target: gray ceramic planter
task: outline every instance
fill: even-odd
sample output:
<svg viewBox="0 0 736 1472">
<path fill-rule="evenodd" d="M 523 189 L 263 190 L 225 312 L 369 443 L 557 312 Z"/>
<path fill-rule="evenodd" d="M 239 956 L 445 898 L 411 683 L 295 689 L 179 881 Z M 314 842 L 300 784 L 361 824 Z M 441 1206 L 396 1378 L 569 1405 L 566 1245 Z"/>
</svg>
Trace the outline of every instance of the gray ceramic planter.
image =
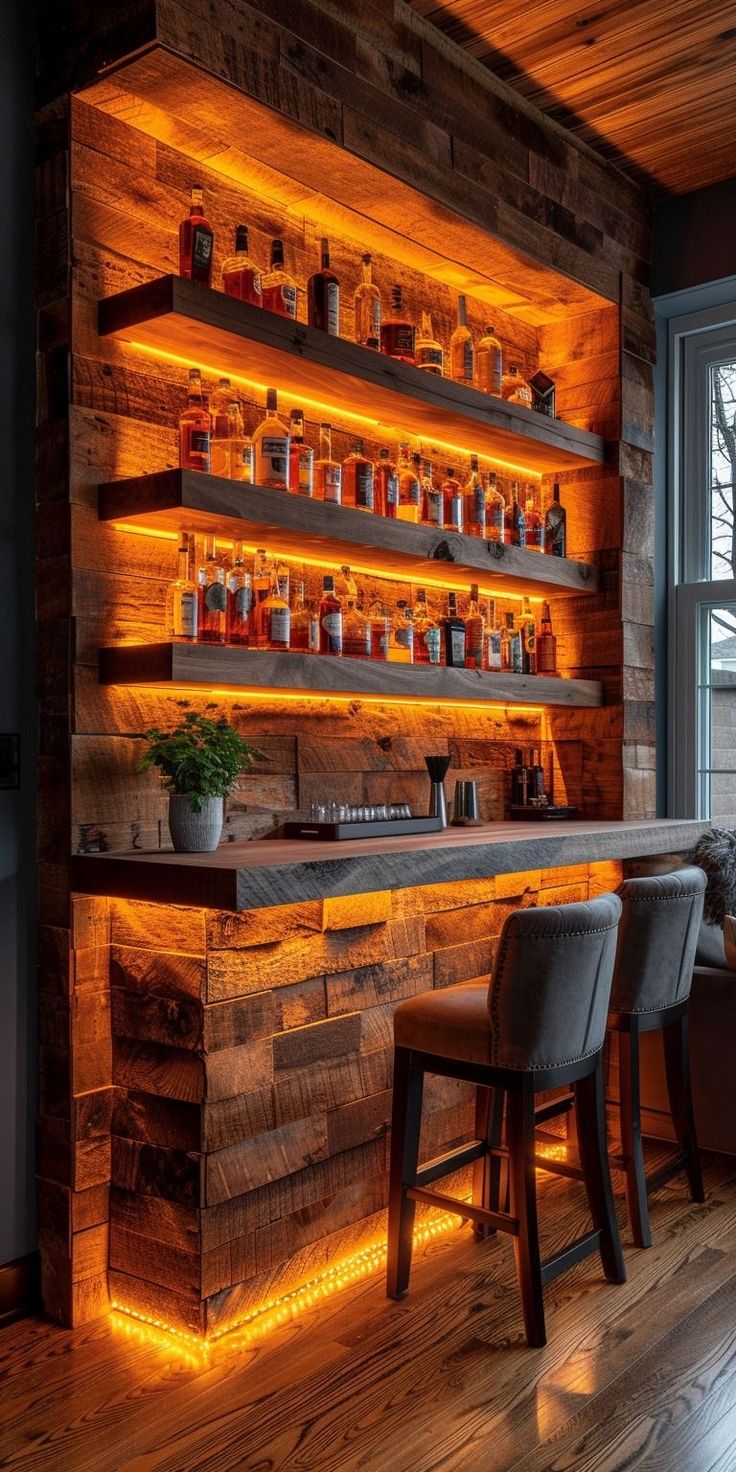
<svg viewBox="0 0 736 1472">
<path fill-rule="evenodd" d="M 220 797 L 211 797 L 203 800 L 201 811 L 197 813 L 192 809 L 189 796 L 171 793 L 169 800 L 169 826 L 174 849 L 178 852 L 209 852 L 217 849 L 222 830 L 224 817 L 224 799 Z"/>
</svg>

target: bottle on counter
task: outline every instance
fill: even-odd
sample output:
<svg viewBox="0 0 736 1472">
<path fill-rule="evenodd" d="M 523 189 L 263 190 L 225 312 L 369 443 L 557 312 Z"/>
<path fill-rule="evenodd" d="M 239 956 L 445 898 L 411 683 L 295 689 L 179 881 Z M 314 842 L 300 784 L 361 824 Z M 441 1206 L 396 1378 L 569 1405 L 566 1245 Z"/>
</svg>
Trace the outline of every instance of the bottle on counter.
<svg viewBox="0 0 736 1472">
<path fill-rule="evenodd" d="M 343 614 L 341 601 L 335 593 L 333 575 L 326 574 L 323 578 L 323 592 L 319 607 L 319 622 L 320 626 L 319 643 L 319 653 L 341 657 L 343 653 Z"/>
<path fill-rule="evenodd" d="M 258 307 L 262 307 L 262 283 L 260 270 L 249 255 L 248 227 L 240 223 L 236 228 L 233 254 L 226 258 L 222 266 L 222 289 L 225 294 Z"/>
<path fill-rule="evenodd" d="M 290 411 L 289 440 L 289 460 L 288 483 L 290 492 L 312 499 L 314 493 L 314 451 L 304 440 L 304 415 L 302 409 L 295 408 Z"/>
<path fill-rule="evenodd" d="M 297 319 L 298 289 L 295 280 L 284 270 L 284 250 L 283 239 L 274 239 L 271 244 L 270 255 L 270 270 L 262 278 L 262 304 L 264 308 L 284 317 Z"/>
<path fill-rule="evenodd" d="M 539 631 L 536 640 L 536 673 L 542 675 L 555 675 L 557 671 L 557 640 L 553 630 L 549 604 L 546 600 L 543 604 Z"/>
<path fill-rule="evenodd" d="M 266 408 L 263 420 L 256 429 L 253 435 L 254 471 L 256 484 L 277 489 L 288 490 L 289 459 L 290 445 L 288 428 L 278 415 L 278 398 L 276 389 L 268 388 L 266 398 Z"/>
<path fill-rule="evenodd" d="M 374 512 L 392 519 L 396 519 L 399 496 L 399 479 L 397 466 L 391 459 L 388 447 L 384 446 L 379 450 L 379 459 L 374 468 Z"/>
<path fill-rule="evenodd" d="M 559 483 L 555 481 L 553 486 L 552 501 L 547 508 L 544 526 L 544 549 L 546 554 L 566 558 L 566 511 L 560 501 L 560 488 Z"/>
<path fill-rule="evenodd" d="M 190 369 L 188 375 L 187 404 L 179 419 L 180 448 L 180 467 L 185 469 L 208 473 L 211 467 L 211 416 L 204 404 L 202 390 L 201 374 L 199 369 Z"/>
<path fill-rule="evenodd" d="M 252 578 L 253 605 L 251 616 L 252 621 L 251 630 L 251 644 L 255 646 L 262 646 L 265 641 L 265 633 L 262 617 L 262 607 L 270 592 L 272 574 L 274 570 L 273 561 L 265 549 L 260 548 L 255 551 Z"/>
<path fill-rule="evenodd" d="M 502 631 L 502 669 L 510 673 L 519 674 L 523 673 L 522 642 L 521 633 L 514 620 L 513 612 L 506 612 L 505 617 L 505 624 Z"/>
<path fill-rule="evenodd" d="M 320 245 L 320 268 L 309 277 L 307 284 L 307 311 L 309 324 L 334 336 L 340 336 L 340 285 L 338 277 L 331 269 L 330 262 L 329 240 L 323 236 Z"/>
<path fill-rule="evenodd" d="M 169 638 L 188 641 L 196 641 L 198 630 L 198 595 L 197 586 L 191 575 L 192 551 L 192 543 L 193 539 L 189 533 L 180 532 L 177 555 L 177 576 L 167 589 L 166 612 L 167 633 Z"/>
<path fill-rule="evenodd" d="M 415 338 L 415 362 L 417 367 L 437 376 L 442 376 L 444 372 L 444 349 L 433 333 L 431 314 L 423 310 L 421 314 L 421 324 Z"/>
<path fill-rule="evenodd" d="M 476 387 L 487 394 L 500 397 L 502 393 L 502 346 L 495 334 L 492 326 L 487 326 L 475 349 Z"/>
<path fill-rule="evenodd" d="M 284 652 L 290 649 L 290 611 L 288 601 L 288 594 L 283 589 L 278 569 L 272 568 L 269 591 L 266 597 L 261 604 L 261 632 L 262 640 L 261 647 L 274 651 Z"/>
<path fill-rule="evenodd" d="M 457 302 L 457 324 L 450 341 L 450 375 L 453 380 L 468 387 L 472 387 L 474 383 L 474 348 L 472 334 L 467 324 L 467 308 L 465 295 L 459 294 Z"/>
<path fill-rule="evenodd" d="M 486 618 L 484 668 L 489 671 L 500 671 L 502 667 L 502 631 L 497 622 L 495 600 L 491 599 L 488 604 Z"/>
<path fill-rule="evenodd" d="M 382 313 L 381 295 L 378 286 L 372 281 L 372 258 L 369 252 L 362 255 L 362 279 L 354 294 L 355 341 L 360 345 L 378 349 L 380 345 L 380 337 Z"/>
<path fill-rule="evenodd" d="M 366 457 L 363 450 L 363 440 L 356 440 L 342 466 L 342 505 L 372 513 L 374 509 L 374 463 Z"/>
<path fill-rule="evenodd" d="M 340 505 L 342 496 L 342 466 L 333 458 L 332 451 L 331 424 L 323 422 L 320 426 L 319 447 L 319 455 L 314 464 L 313 480 L 315 498 L 334 505 Z"/>
<path fill-rule="evenodd" d="M 441 661 L 441 631 L 437 620 L 433 618 L 428 608 L 425 589 L 419 588 L 416 594 L 416 600 L 413 614 L 414 636 L 414 663 L 439 665 Z"/>
<path fill-rule="evenodd" d="M 209 287 L 211 283 L 214 249 L 214 232 L 204 213 L 203 190 L 201 185 L 193 185 L 191 191 L 191 200 L 189 214 L 181 222 L 179 228 L 179 275 L 197 284 Z"/>
<path fill-rule="evenodd" d="M 470 471 L 463 490 L 464 515 L 464 527 L 467 534 L 483 538 L 486 536 L 486 492 L 479 471 L 479 464 L 477 455 L 473 454 L 470 458 Z"/>
<path fill-rule="evenodd" d="M 465 659 L 466 667 L 482 670 L 484 666 L 485 640 L 485 619 L 479 607 L 478 599 L 479 593 L 478 585 L 472 584 L 470 591 L 470 600 L 466 617 L 466 640 Z"/>
<path fill-rule="evenodd" d="M 401 284 L 395 283 L 391 290 L 391 308 L 389 316 L 382 321 L 380 332 L 380 349 L 382 353 L 405 363 L 415 364 L 416 328 L 405 313 L 403 305 L 403 294 Z"/>
<path fill-rule="evenodd" d="M 251 641 L 251 622 L 253 610 L 253 578 L 251 572 L 246 568 L 242 541 L 235 544 L 232 566 L 228 569 L 226 578 L 227 598 L 226 625 L 226 639 L 229 644 L 247 646 Z"/>
</svg>

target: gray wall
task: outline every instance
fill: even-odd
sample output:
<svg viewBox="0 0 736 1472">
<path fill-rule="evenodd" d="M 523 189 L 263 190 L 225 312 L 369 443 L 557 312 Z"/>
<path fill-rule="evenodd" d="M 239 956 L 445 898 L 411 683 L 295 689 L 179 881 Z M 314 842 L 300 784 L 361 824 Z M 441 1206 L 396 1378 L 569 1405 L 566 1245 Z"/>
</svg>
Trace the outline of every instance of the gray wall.
<svg viewBox="0 0 736 1472">
<path fill-rule="evenodd" d="M 33 0 L 3 0 L 0 52 L 0 182 L 4 221 L 0 237 L 0 587 L 2 591 L 2 637 L 0 643 L 0 733 L 21 732 L 21 786 L 19 791 L 0 791 L 0 1265 L 23 1255 L 35 1247 L 33 1152 L 35 1097 L 35 879 L 33 823 L 35 768 L 35 723 L 33 705 L 33 514 L 34 326 L 31 294 L 33 143 Z"/>
</svg>

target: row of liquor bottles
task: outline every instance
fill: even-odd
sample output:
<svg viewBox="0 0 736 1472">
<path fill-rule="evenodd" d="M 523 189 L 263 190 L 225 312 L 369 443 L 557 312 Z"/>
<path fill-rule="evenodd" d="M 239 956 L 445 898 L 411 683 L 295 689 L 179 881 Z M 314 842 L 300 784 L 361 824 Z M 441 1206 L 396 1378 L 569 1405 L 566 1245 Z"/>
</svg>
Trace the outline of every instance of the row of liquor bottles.
<svg viewBox="0 0 736 1472">
<path fill-rule="evenodd" d="M 318 451 L 307 442 L 303 410 L 292 408 L 288 424 L 279 414 L 277 390 L 268 388 L 265 411 L 251 438 L 246 434 L 241 406 L 228 377 L 222 377 L 205 405 L 200 370 L 189 370 L 187 405 L 180 418 L 180 463 L 182 468 L 214 474 L 388 517 L 455 531 L 559 556 L 566 557 L 566 514 L 555 482 L 551 504 L 542 512 L 535 483 L 510 482 L 508 498 L 503 494 L 496 471 L 481 472 L 477 455 L 471 455 L 468 472 L 453 466 L 442 467 L 401 442 L 395 461 L 388 446 L 381 447 L 377 462 L 365 455 L 362 440 L 356 440 L 349 455 L 342 463 L 333 457 L 331 424 L 320 424 Z"/>
<path fill-rule="evenodd" d="M 519 354 L 512 350 L 505 364 L 502 345 L 490 324 L 476 341 L 468 324 L 466 296 L 457 296 L 457 324 L 446 347 L 434 335 L 430 311 L 422 310 L 418 325 L 404 308 L 402 284 L 392 284 L 390 312 L 384 316 L 381 292 L 372 277 L 372 257 L 367 253 L 362 255 L 362 278 L 353 296 L 354 341 L 405 363 L 554 417 L 554 383 L 546 374 L 536 373 L 529 381 L 522 375 Z M 235 229 L 233 249 L 221 263 L 221 288 L 226 294 L 291 319 L 299 318 L 301 289 L 285 268 L 284 240 L 271 241 L 269 270 L 264 270 L 250 257 L 247 225 L 239 224 Z M 190 211 L 179 226 L 179 269 L 181 277 L 206 286 L 212 285 L 215 244 L 214 230 L 205 215 L 202 186 L 193 186 Z M 330 263 L 329 241 L 324 237 L 320 244 L 320 265 L 305 283 L 307 324 L 342 337 L 341 284 Z"/>
<path fill-rule="evenodd" d="M 376 596 L 366 609 L 364 593 L 348 565 L 335 574 L 323 574 L 321 597 L 306 598 L 304 579 L 292 579 L 289 564 L 260 549 L 249 559 L 242 543 L 235 543 L 227 556 L 212 536 L 201 541 L 184 531 L 179 536 L 177 577 L 169 587 L 166 612 L 168 636 L 172 639 L 231 645 L 281 652 L 294 651 L 318 654 L 526 674 L 556 674 L 556 641 L 547 602 L 538 621 L 527 597 L 500 617 L 495 599 L 479 600 L 477 585 L 472 585 L 467 600 L 450 591 L 444 597 L 442 610 L 428 600 L 426 588 L 417 588 L 413 603 L 404 597 L 393 602 Z"/>
</svg>

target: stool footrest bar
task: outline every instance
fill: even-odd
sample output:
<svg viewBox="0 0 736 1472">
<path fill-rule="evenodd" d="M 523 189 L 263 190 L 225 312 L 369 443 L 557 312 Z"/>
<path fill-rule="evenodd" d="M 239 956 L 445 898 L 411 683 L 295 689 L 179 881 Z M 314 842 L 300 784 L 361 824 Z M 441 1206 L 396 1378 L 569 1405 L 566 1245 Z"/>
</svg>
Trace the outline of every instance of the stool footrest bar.
<svg viewBox="0 0 736 1472">
<path fill-rule="evenodd" d="M 429 1184 L 433 1181 L 476 1161 L 487 1153 L 487 1144 L 483 1139 L 466 1145 L 459 1146 L 440 1156 L 434 1158 L 418 1169 L 416 1173 L 416 1185 L 420 1186 Z"/>
<path fill-rule="evenodd" d="M 542 1263 L 541 1268 L 542 1284 L 544 1285 L 566 1271 L 592 1253 L 599 1249 L 602 1236 L 601 1230 L 595 1229 L 576 1240 L 567 1249 Z"/>
<path fill-rule="evenodd" d="M 450 1212 L 470 1221 L 475 1224 L 487 1226 L 509 1233 L 514 1236 L 518 1235 L 519 1225 L 517 1219 L 505 1213 L 485 1210 L 441 1193 L 432 1192 L 419 1187 L 407 1187 L 406 1194 L 407 1198 Z"/>
<path fill-rule="evenodd" d="M 552 1159 L 535 1153 L 534 1160 L 535 1168 L 543 1170 L 548 1173 L 575 1180 L 584 1180 L 582 1168 L 573 1164 Z"/>
<path fill-rule="evenodd" d="M 574 1103 L 574 1094 L 570 1092 L 535 1107 L 535 1121 L 537 1125 L 570 1111 Z"/>
</svg>

